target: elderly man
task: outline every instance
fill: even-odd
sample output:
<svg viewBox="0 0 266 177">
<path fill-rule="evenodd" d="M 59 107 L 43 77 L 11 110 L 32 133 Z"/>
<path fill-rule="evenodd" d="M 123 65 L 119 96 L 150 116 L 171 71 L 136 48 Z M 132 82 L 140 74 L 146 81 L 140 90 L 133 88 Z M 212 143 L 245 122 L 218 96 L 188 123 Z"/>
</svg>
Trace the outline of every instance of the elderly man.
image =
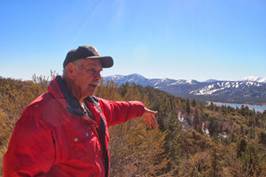
<svg viewBox="0 0 266 177">
<path fill-rule="evenodd" d="M 3 171 L 4 177 L 109 177 L 110 157 L 108 148 L 109 136 L 108 127 L 114 125 L 118 124 L 137 117 L 142 116 L 149 127 L 154 128 L 158 126 L 155 117 L 156 112 L 145 107 L 142 102 L 136 101 L 113 101 L 107 100 L 93 96 L 95 90 L 100 81 L 102 68 L 110 68 L 113 64 L 113 59 L 109 56 L 100 56 L 96 49 L 91 46 L 81 46 L 76 49 L 69 51 L 63 64 L 64 68 L 63 76 L 57 76 L 50 84 L 48 88 L 48 92 L 43 94 L 34 100 L 24 111 L 21 117 L 17 122 L 10 141 L 8 149 L 4 157 Z"/>
</svg>

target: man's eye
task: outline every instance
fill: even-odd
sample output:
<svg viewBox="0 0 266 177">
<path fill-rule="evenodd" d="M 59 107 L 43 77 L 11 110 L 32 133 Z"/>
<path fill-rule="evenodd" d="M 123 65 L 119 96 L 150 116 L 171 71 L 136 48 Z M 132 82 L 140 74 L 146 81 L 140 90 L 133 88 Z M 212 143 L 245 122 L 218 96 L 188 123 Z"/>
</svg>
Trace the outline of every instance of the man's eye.
<svg viewBox="0 0 266 177">
<path fill-rule="evenodd" d="M 94 69 L 89 69 L 86 71 L 92 74 L 96 74 L 98 72 Z"/>
<path fill-rule="evenodd" d="M 95 72 L 95 70 L 93 69 L 86 69 L 87 72 Z"/>
</svg>

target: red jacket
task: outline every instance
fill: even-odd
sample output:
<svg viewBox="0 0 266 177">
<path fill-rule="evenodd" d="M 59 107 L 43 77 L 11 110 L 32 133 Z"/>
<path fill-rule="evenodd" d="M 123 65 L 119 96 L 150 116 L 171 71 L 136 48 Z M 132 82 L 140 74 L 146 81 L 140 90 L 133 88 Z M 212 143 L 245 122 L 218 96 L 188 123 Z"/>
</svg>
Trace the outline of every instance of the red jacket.
<svg viewBox="0 0 266 177">
<path fill-rule="evenodd" d="M 24 111 L 21 117 L 17 122 L 15 127 L 6 153 L 4 157 L 3 172 L 3 177 L 84 177 L 104 177 L 109 176 L 109 165 L 110 157 L 108 149 L 109 136 L 108 127 L 112 125 L 118 124 L 142 115 L 144 111 L 144 107 L 143 103 L 136 101 L 125 102 L 123 101 L 110 101 L 98 98 L 86 101 L 87 109 L 92 113 L 91 118 L 87 115 L 66 88 L 64 82 L 60 77 L 55 78 L 48 87 L 48 92 L 35 99 Z M 99 135 L 102 129 L 105 129 L 104 134 L 101 136 Z M 100 127 L 101 118 L 103 123 L 103 127 Z M 104 141 L 101 141 L 101 137 L 103 137 Z M 97 108 L 96 104 L 100 105 Z"/>
</svg>

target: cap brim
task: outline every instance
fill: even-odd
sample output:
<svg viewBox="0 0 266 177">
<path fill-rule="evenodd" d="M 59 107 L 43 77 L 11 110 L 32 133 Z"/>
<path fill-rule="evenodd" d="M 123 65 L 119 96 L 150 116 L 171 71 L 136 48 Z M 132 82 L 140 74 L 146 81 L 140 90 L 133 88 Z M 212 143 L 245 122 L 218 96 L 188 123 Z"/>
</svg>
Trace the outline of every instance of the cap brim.
<svg viewBox="0 0 266 177">
<path fill-rule="evenodd" d="M 109 56 L 93 56 L 89 57 L 85 57 L 88 59 L 96 59 L 100 61 L 103 68 L 109 68 L 113 66 L 113 58 Z"/>
</svg>

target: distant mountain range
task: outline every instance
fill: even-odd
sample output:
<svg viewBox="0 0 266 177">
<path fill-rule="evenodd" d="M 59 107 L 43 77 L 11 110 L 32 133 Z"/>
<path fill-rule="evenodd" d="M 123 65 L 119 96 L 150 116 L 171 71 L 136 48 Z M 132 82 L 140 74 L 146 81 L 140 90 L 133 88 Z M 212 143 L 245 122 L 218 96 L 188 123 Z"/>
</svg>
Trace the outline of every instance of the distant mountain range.
<svg viewBox="0 0 266 177">
<path fill-rule="evenodd" d="M 148 79 L 141 75 L 137 74 L 125 75 L 117 75 L 104 77 L 104 82 L 112 81 L 117 84 L 120 85 L 127 83 L 134 83 L 145 87 L 148 86 L 164 91 L 173 95 L 185 98 L 195 99 L 205 101 L 211 101 L 222 102 L 235 103 L 266 104 L 266 78 L 256 77 L 248 77 L 243 80 L 237 81 L 231 81 L 213 80 L 213 79 L 201 82 L 194 80 L 186 80 L 164 79 Z"/>
</svg>

